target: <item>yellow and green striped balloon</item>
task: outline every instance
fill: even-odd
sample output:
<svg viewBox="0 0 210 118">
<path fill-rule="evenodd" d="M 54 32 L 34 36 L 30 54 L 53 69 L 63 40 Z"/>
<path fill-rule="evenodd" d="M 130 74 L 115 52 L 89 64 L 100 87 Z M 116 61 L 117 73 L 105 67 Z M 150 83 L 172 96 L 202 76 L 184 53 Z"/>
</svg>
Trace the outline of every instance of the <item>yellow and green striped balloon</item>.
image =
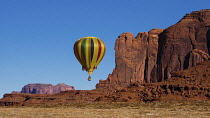
<svg viewBox="0 0 210 118">
<path fill-rule="evenodd" d="M 90 82 L 92 73 L 93 72 L 95 68 L 96 70 L 99 63 L 100 63 L 104 56 L 106 51 L 106 47 L 103 41 L 100 39 L 96 37 L 83 37 L 76 41 L 74 45 L 74 53 L 77 59 L 80 63 L 82 65 L 82 69 L 87 71 L 89 74 L 90 75 L 88 79 Z"/>
</svg>

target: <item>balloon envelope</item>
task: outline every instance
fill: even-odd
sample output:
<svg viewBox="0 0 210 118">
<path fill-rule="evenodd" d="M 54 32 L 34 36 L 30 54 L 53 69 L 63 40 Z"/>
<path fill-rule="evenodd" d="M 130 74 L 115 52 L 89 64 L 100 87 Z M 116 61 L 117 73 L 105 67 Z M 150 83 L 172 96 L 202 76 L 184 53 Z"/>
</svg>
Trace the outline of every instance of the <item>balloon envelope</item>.
<svg viewBox="0 0 210 118">
<path fill-rule="evenodd" d="M 100 39 L 96 37 L 83 37 L 76 41 L 74 45 L 74 53 L 77 59 L 80 63 L 82 65 L 82 69 L 87 71 L 90 74 L 88 75 L 92 75 L 92 73 L 97 67 L 99 63 L 100 63 L 104 56 L 106 51 L 106 47 L 103 41 Z"/>
</svg>

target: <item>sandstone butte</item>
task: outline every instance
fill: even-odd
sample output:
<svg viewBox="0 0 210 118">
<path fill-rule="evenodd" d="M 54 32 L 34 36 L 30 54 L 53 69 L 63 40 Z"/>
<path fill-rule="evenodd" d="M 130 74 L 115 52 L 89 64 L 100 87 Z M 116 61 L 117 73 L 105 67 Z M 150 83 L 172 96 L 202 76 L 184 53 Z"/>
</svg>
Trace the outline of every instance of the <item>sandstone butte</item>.
<svg viewBox="0 0 210 118">
<path fill-rule="evenodd" d="M 60 93 L 62 91 L 71 90 L 75 90 L 73 86 L 69 86 L 65 84 L 61 83 L 58 84 L 54 86 L 51 84 L 44 84 L 36 83 L 34 84 L 28 84 L 24 86 L 20 92 L 16 91 L 11 92 L 14 93 L 21 93 L 36 94 L 47 94 L 56 93 Z"/>
<path fill-rule="evenodd" d="M 106 80 L 100 80 L 95 89 L 93 90 L 77 90 L 65 91 L 55 94 L 5 94 L 3 98 L 0 101 L 0 106 L 17 105 L 27 105 L 58 104 L 62 104 L 88 102 L 135 102 L 148 101 L 195 100 L 210 100 L 210 62 L 209 58 L 210 48 L 210 9 L 203 9 L 203 10 L 197 11 L 187 14 L 177 23 L 165 29 L 153 29 L 148 32 L 140 32 L 136 37 L 131 33 L 123 33 L 116 39 L 115 48 L 115 54 L 116 66 L 112 74 L 110 74 Z"/>
</svg>

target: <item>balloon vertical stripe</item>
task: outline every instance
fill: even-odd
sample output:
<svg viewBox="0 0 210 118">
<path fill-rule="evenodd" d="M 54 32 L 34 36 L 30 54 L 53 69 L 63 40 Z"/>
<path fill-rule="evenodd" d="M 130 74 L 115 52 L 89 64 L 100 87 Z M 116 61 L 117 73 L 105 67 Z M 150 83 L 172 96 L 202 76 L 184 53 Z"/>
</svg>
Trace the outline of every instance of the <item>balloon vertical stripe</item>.
<svg viewBox="0 0 210 118">
<path fill-rule="evenodd" d="M 81 56 L 82 60 L 86 60 L 86 52 L 85 54 L 86 50 L 86 40 L 83 40 L 81 44 Z"/>
<path fill-rule="evenodd" d="M 82 58 L 81 45 L 82 41 L 77 41 L 76 48 L 76 52 L 77 52 L 79 57 L 81 61 L 81 63 L 83 63 L 82 65 L 84 65 L 84 63 L 82 61 L 83 59 Z"/>
<path fill-rule="evenodd" d="M 80 47 L 81 44 L 82 43 L 77 41 L 74 46 L 74 52 L 76 57 L 79 61 L 82 66 L 84 66 L 84 64 L 81 58 L 81 52 L 80 51 L 81 49 L 77 47 Z"/>
<path fill-rule="evenodd" d="M 74 53 L 76 57 L 79 61 L 80 63 L 81 61 L 81 60 L 79 56 L 78 51 L 76 50 L 78 43 L 77 41 L 74 45 Z"/>
<path fill-rule="evenodd" d="M 90 54 L 91 56 L 90 52 L 90 48 L 91 44 L 90 43 L 90 39 L 86 39 L 86 53 L 85 51 L 86 55 L 86 58 L 87 68 L 90 68 Z"/>
<path fill-rule="evenodd" d="M 91 62 L 93 60 L 94 48 L 94 42 L 92 38 L 91 40 Z"/>
<path fill-rule="evenodd" d="M 99 58 L 101 53 L 101 44 L 99 40 L 98 41 L 98 51 L 97 62 Z"/>
</svg>

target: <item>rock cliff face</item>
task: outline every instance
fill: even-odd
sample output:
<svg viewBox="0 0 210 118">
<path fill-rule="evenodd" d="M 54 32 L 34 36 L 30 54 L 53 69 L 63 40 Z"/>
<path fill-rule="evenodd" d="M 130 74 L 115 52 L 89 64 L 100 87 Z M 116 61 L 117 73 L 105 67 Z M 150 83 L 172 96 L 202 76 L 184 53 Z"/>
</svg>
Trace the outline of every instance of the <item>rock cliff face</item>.
<svg viewBox="0 0 210 118">
<path fill-rule="evenodd" d="M 74 87 L 73 86 L 69 86 L 65 84 L 59 83 L 61 84 L 58 84 L 54 86 L 51 84 L 30 84 L 26 85 L 23 87 L 21 92 L 20 93 L 35 94 L 45 94 L 56 93 L 60 93 L 62 91 L 70 90 L 74 90 Z M 14 93 L 13 91 L 12 93 Z"/>
<path fill-rule="evenodd" d="M 197 63 L 209 58 L 210 40 L 210 30 L 208 26 L 208 23 L 210 23 L 210 11 L 208 10 L 200 10 L 202 11 L 193 12 L 189 14 L 188 14 L 176 24 L 168 28 L 161 34 L 160 33 L 159 48 L 159 53 L 158 57 L 159 57 L 157 62 L 158 68 L 157 73 L 158 71 L 158 81 L 162 81 L 164 79 L 170 78 L 171 73 L 185 69 L 191 67 Z"/>
<path fill-rule="evenodd" d="M 187 14 L 177 23 L 166 29 L 153 29 L 148 32 L 140 32 L 136 37 L 131 33 L 124 33 L 120 35 L 116 41 L 115 46 L 116 66 L 112 74 L 109 75 L 107 80 L 100 80 L 99 84 L 96 85 L 96 88 L 100 89 L 109 88 L 115 88 L 118 86 L 124 87 L 129 86 L 130 83 L 138 82 L 141 83 L 153 83 L 162 81 L 171 77 L 171 74 L 177 71 L 183 70 L 193 66 L 200 62 L 205 60 L 209 58 L 210 48 L 210 10 L 204 9 L 206 10 L 197 11 Z"/>
</svg>

